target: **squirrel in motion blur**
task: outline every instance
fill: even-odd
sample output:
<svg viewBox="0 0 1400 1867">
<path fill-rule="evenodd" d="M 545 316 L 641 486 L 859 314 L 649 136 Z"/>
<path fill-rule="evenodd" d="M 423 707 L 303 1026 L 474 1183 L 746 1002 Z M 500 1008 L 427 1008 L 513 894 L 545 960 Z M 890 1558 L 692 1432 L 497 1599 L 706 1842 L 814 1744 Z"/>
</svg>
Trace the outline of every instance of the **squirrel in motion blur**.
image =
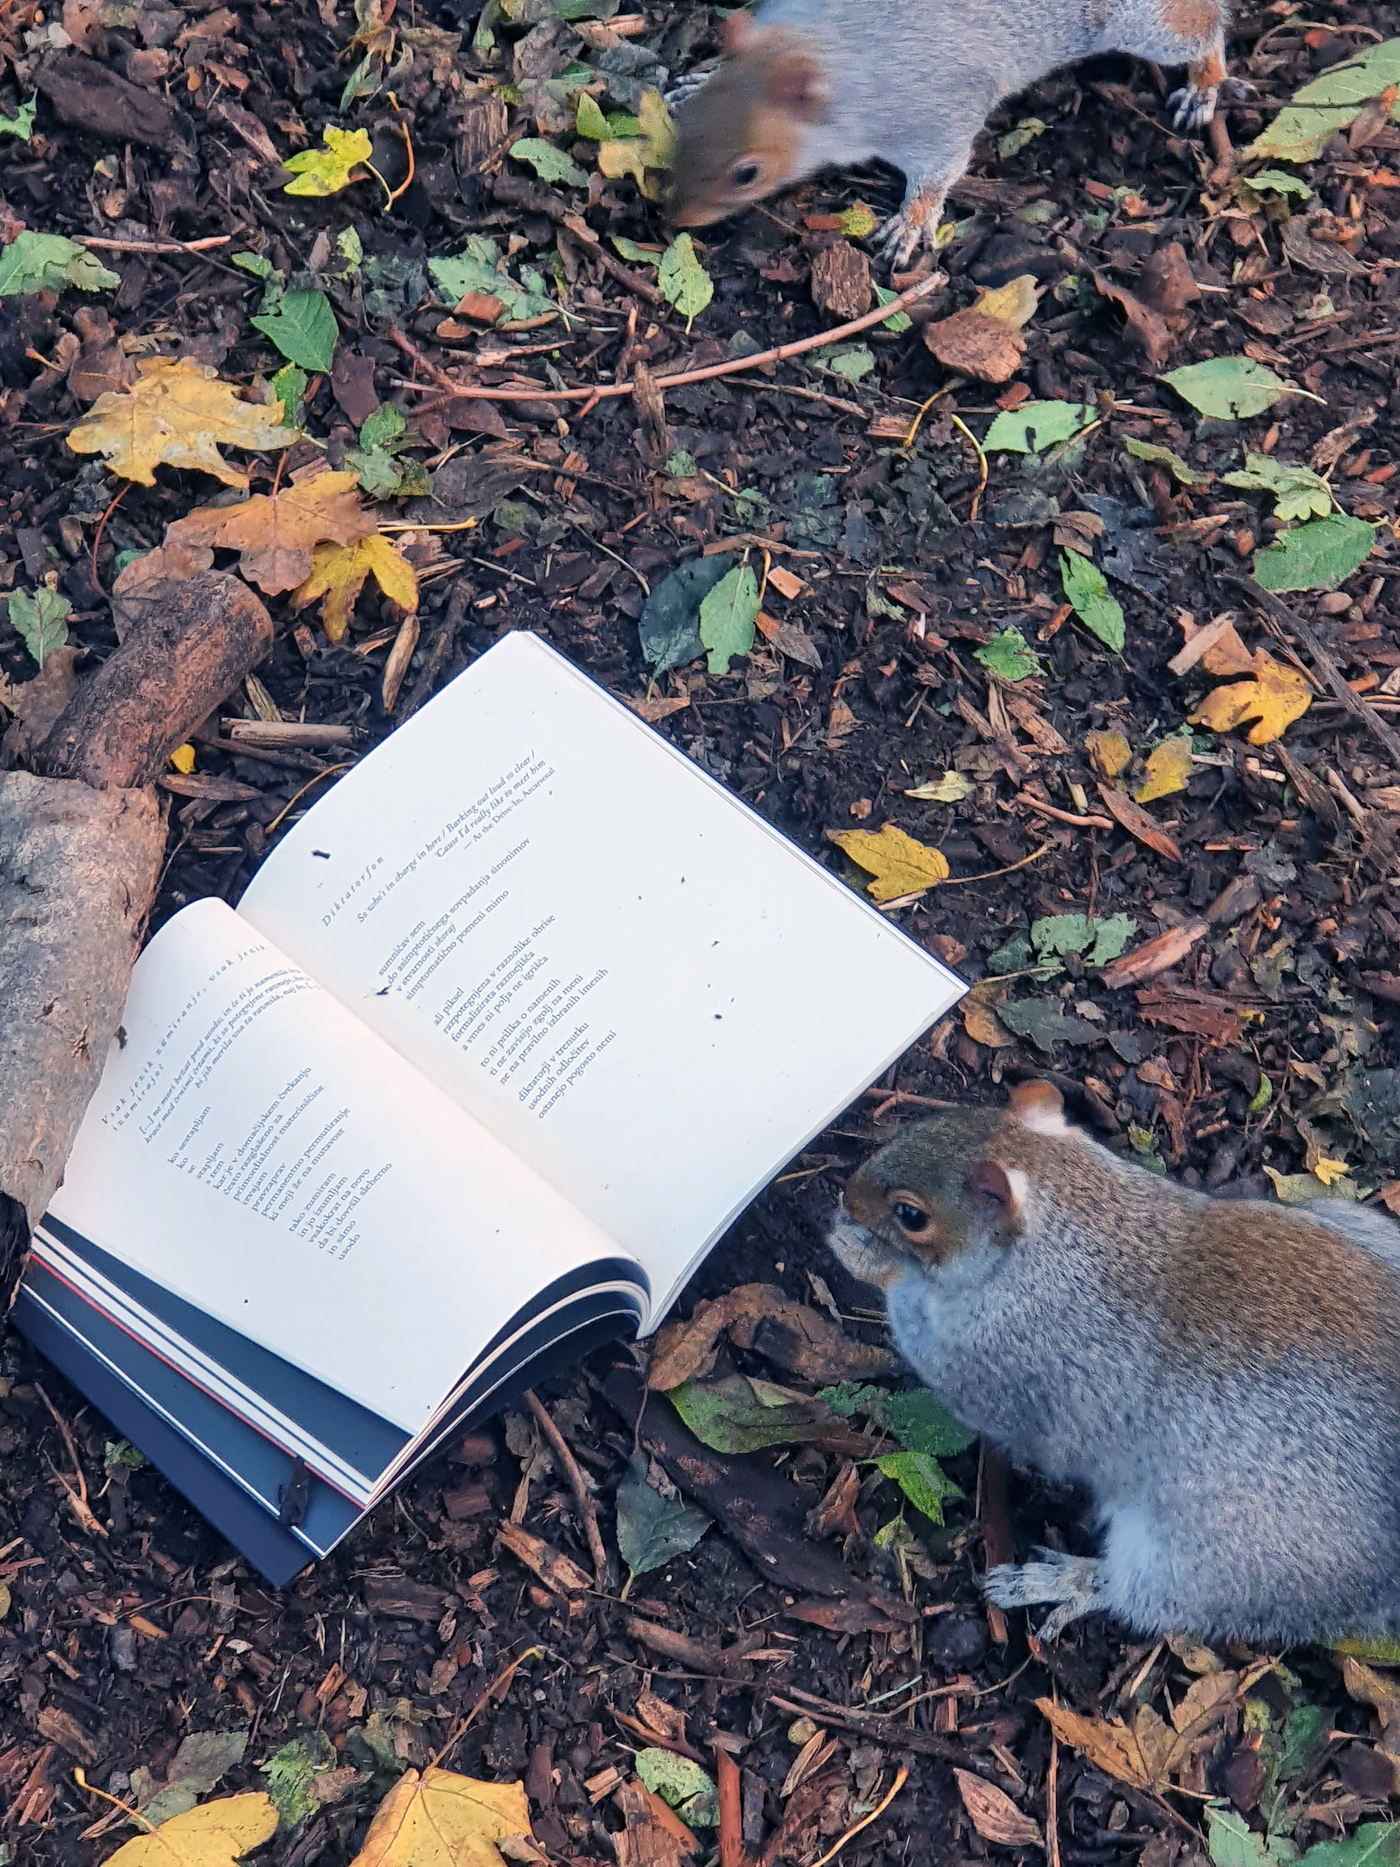
<svg viewBox="0 0 1400 1867">
<path fill-rule="evenodd" d="M 1223 0 L 764 0 L 755 14 L 736 13 L 726 22 L 726 60 L 710 78 L 686 92 L 678 110 L 671 215 L 681 228 L 701 227 L 753 204 L 827 166 L 853 165 L 880 158 L 906 173 L 904 205 L 881 232 L 883 256 L 899 268 L 923 245 L 933 247 L 946 192 L 967 170 L 975 138 L 995 104 L 1066 64 L 1112 50 L 1187 71 L 1187 84 L 1167 100 L 1178 130 L 1198 129 L 1211 121 L 1225 73 Z"/>
<path fill-rule="evenodd" d="M 892 1332 L 901 1351 L 962 1424 L 1054 1479 L 1090 1487 L 1103 1531 L 1102 1556 L 1090 1560 L 1039 1549 L 1036 1562 L 990 1569 L 985 1592 L 1001 1607 L 1056 1603 L 1040 1634 L 1049 1639 L 1080 1615 L 1102 1609 L 1143 1633 L 1300 1642 L 1389 1633 L 1400 1627 L 1400 1227 L 1381 1213 L 1333 1198 L 1295 1209 L 1258 1201 L 1214 1201 L 1129 1164 L 1066 1123 L 1059 1092 L 1042 1082 L 1015 1088 L 1008 1107 L 951 1110 L 906 1129 L 852 1175 L 830 1237 L 834 1251 L 852 1275 L 886 1286 Z"/>
</svg>

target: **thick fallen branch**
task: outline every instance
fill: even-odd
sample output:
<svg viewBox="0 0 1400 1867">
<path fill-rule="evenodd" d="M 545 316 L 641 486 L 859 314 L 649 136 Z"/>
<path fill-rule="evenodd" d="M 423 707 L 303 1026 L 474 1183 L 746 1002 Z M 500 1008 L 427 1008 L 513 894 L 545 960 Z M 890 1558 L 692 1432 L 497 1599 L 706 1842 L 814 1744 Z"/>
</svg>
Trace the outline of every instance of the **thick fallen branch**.
<svg viewBox="0 0 1400 1867">
<path fill-rule="evenodd" d="M 161 798 L 149 784 L 174 750 L 272 646 L 272 622 L 260 601 L 238 579 L 212 571 L 180 585 L 159 586 L 144 597 L 139 614 L 129 610 L 123 644 L 72 698 L 37 751 L 38 772 L 0 772 L 0 1221 L 0 1311 L 6 1299 L 6 1246 L 12 1261 L 58 1185 L 73 1140 L 119 1023 L 131 970 L 156 889 L 166 840 Z"/>
</svg>

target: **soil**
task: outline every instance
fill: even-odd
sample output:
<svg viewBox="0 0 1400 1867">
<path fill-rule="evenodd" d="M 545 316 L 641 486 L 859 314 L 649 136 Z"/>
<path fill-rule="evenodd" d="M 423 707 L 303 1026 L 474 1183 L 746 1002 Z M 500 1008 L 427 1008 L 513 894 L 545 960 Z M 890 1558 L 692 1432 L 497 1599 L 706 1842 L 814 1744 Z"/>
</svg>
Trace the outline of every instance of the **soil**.
<svg viewBox="0 0 1400 1867">
<path fill-rule="evenodd" d="M 1027 273 L 1046 289 L 1017 378 L 1037 397 L 1093 404 L 1101 425 L 1062 461 L 993 454 L 985 495 L 975 448 L 1004 388 L 950 377 L 913 330 L 865 332 L 874 365 L 856 381 L 805 361 L 667 391 L 665 440 L 628 396 L 584 413 L 548 392 L 753 354 L 840 322 L 812 303 L 811 272 L 856 200 L 891 212 L 900 186 L 889 172 L 825 176 L 696 241 L 715 299 L 692 324 L 560 226 L 560 203 L 596 235 L 661 246 L 665 222 L 628 181 L 522 191 L 506 143 L 541 133 L 593 168 L 549 85 L 591 42 L 559 21 L 496 25 L 492 63 L 473 7 L 429 6 L 354 29 L 334 0 L 195 4 L 175 14 L 109 8 L 85 62 L 133 87 L 40 88 L 36 135 L 0 153 L 4 226 L 160 246 L 98 252 L 122 282 L 99 298 L 134 355 L 187 355 L 253 386 L 283 361 L 250 322 L 262 287 L 229 259 L 253 251 L 298 285 L 329 290 L 341 332 L 336 371 L 315 385 L 288 473 L 324 452 L 336 466 L 377 401 L 418 410 L 431 369 L 542 383 L 535 401 L 439 403 L 413 423 L 441 505 L 474 508 L 475 528 L 416 535 L 423 631 L 400 693 L 386 711 L 384 666 L 403 619 L 368 591 L 338 646 L 279 595 L 275 654 L 221 714 L 352 726 L 356 758 L 510 629 L 535 629 L 823 863 L 840 864 L 825 832 L 893 824 L 947 856 L 952 878 L 892 915 L 977 986 L 972 1003 L 923 1041 L 759 1198 L 710 1257 L 680 1307 L 755 1281 L 839 1313 L 852 1340 L 883 1341 L 883 1326 L 822 1242 L 847 1172 L 924 1099 L 991 1100 L 1021 1076 L 1049 1076 L 1102 1140 L 1228 1198 L 1340 1156 L 1363 1193 L 1399 1177 L 1395 818 L 1400 772 L 1325 684 L 1281 744 L 1312 786 L 1237 735 L 1216 738 L 1184 790 L 1150 807 L 1180 861 L 1109 821 L 1085 736 L 1117 731 L 1140 762 L 1210 684 L 1168 672 L 1184 629 L 1234 609 L 1250 642 L 1317 675 L 1306 641 L 1252 609 L 1236 583 L 1272 527 L 1266 497 L 1177 481 L 1124 444 L 1146 441 L 1217 477 L 1259 449 L 1293 463 L 1351 422 L 1331 480 L 1342 508 L 1380 525 L 1376 550 L 1336 603 L 1313 591 L 1284 598 L 1352 683 L 1397 720 L 1396 359 L 1400 315 L 1400 134 L 1332 143 L 1309 168 L 1311 245 L 1285 246 L 1283 210 L 1233 195 L 1214 152 L 1172 135 L 1149 70 L 1112 58 L 1059 74 L 998 112 L 959 191 L 937 319 Z M 906 1573 L 873 1540 L 900 1505 L 891 1481 L 866 1473 L 840 1558 L 914 1610 L 891 1630 L 834 1632 L 789 1616 L 802 1590 L 764 1575 L 722 1526 L 630 1592 L 550 1593 L 495 1538 L 510 1520 L 591 1568 L 573 1494 L 516 1413 L 423 1468 L 336 1552 L 282 1592 L 269 1592 L 152 1469 L 107 1468 L 107 1425 L 13 1333 L 4 1341 L 0 1409 L 0 1801 L 13 1860 L 89 1867 L 131 1830 L 73 1775 L 128 1801 L 133 1771 L 161 1776 L 190 1732 L 248 1729 L 249 1748 L 222 1788 L 263 1787 L 257 1767 L 295 1736 L 323 1730 L 343 1763 L 376 1711 L 414 1764 L 437 1752 L 467 1774 L 527 1782 L 537 1842 L 553 1860 L 616 1859 L 617 1808 L 584 1787 L 638 1748 L 648 1691 L 680 1710 L 699 1757 L 724 1733 L 741 1762 L 744 1845 L 811 1866 L 908 1765 L 894 1804 L 843 1848 L 848 1867 L 1032 1854 L 977 1832 L 936 1737 L 1057 1837 L 1058 1859 L 1087 1867 L 1201 1852 L 1206 1794 L 1253 1811 L 1233 1735 L 1204 1763 L 1195 1796 L 1135 1791 L 1053 1741 L 1036 1699 L 1111 1713 L 1136 1680 L 1179 1697 L 1184 1661 L 1093 1618 L 1044 1649 L 981 1607 L 978 1455 L 946 1461 L 963 1492 Z M 208 477 L 162 467 L 152 489 L 119 481 L 64 438 L 81 411 L 58 354 L 82 294 L 9 299 L 0 313 L 0 584 L 28 589 L 50 567 L 73 606 L 70 637 L 96 662 L 116 646 L 109 591 L 120 562 L 212 494 Z M 236 902 L 261 859 L 348 756 L 295 746 L 256 758 L 216 749 L 218 718 L 196 739 L 197 770 L 253 789 L 237 804 L 172 789 L 169 858 L 151 928 L 203 895 Z M 772 630 L 722 677 L 696 662 L 650 680 L 637 635 L 644 598 L 676 564 L 744 534 L 754 563 L 795 573 L 801 594 L 764 593 Z M 1400 28 L 1400 8 L 1359 2 L 1304 23 L 1278 4 L 1234 22 L 1232 64 L 1256 89 L 1227 119 L 1239 147 L 1311 73 Z M 1334 1740 L 1308 1782 L 1299 1845 L 1383 1818 L 1390 1789 L 1367 1707 L 1347 1699 L 1329 1657 L 1290 1655 L 1291 1691 L 1323 1706 Z M 476 232 L 564 280 L 566 319 L 490 338 L 426 304 L 425 264 Z M 603 1352 L 542 1393 L 596 1492 L 605 1542 L 633 1441 L 624 1349 Z M 1114 991 L 1073 952 L 1052 977 L 1032 971 L 1031 924 L 1067 914 L 1133 918 L 1130 945 L 1203 923 L 1172 969 Z M 1251 353 L 1307 391 L 1239 423 L 1200 419 L 1157 376 L 1163 365 Z M 394 205 L 382 213 L 371 183 L 319 200 L 286 195 L 278 163 L 331 124 L 369 129 Z M 1121 656 L 1063 610 L 1059 564 L 1067 513 L 1101 522 L 1088 536 L 1127 618 Z M 270 1844 L 277 1867 L 351 1862 L 385 1781 L 368 1776 Z M 1202 293 L 1171 313 L 1170 357 L 1148 356 L 1103 284 L 1140 293 L 1145 265 L 1177 242 Z M 914 1703 L 862 1733 L 828 1718 L 835 1751 L 790 1795 L 794 1690 L 851 1709 L 910 1688 Z M 1014 1542 L 1092 1547 L 1080 1501 L 1013 1475 Z M 677 71 L 714 46 L 708 9 L 657 6 L 624 44 Z M 0 112 L 29 96 L 45 26 L 31 0 L 9 0 Z M 792 1448 L 750 1456 L 812 1509 L 841 1469 L 838 1455 Z M 976 654 L 1005 627 L 1020 628 L 1041 670 L 1017 683 L 992 676 Z M 995 1021 L 998 1001 L 1074 1013 L 1073 1037 L 1018 1038 Z M 709 1668 L 662 1657 L 634 1631 L 638 1611 L 712 1655 Z M 348 71 L 399 26 L 372 94 L 341 108 Z M 16 631 L 0 625 L 0 671 L 19 684 L 35 671 Z M 712 1650 L 760 1628 L 766 1656 L 725 1672 Z M 353 227 L 365 256 L 359 276 L 335 277 L 337 236 Z M 908 795 L 953 770 L 971 787 L 952 805 Z M 814 1020 L 860 1017 L 856 980 Z M 791 1380 L 756 1349 L 722 1365 Z M 64 1494 L 82 1481 L 96 1521 L 84 1530 Z M 938 391 L 911 448 L 900 431 Z M 605 104 L 636 103 L 621 75 Z"/>
</svg>

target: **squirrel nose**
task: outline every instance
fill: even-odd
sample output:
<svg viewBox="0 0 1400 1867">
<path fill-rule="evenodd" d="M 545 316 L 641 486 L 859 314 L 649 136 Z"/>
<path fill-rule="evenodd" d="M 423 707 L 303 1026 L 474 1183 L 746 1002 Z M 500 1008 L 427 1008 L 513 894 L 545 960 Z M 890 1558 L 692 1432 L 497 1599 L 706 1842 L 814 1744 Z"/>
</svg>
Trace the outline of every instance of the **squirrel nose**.
<svg viewBox="0 0 1400 1867">
<path fill-rule="evenodd" d="M 724 210 L 702 204 L 686 203 L 673 208 L 670 216 L 675 225 L 683 229 L 708 225 L 723 217 Z"/>
</svg>

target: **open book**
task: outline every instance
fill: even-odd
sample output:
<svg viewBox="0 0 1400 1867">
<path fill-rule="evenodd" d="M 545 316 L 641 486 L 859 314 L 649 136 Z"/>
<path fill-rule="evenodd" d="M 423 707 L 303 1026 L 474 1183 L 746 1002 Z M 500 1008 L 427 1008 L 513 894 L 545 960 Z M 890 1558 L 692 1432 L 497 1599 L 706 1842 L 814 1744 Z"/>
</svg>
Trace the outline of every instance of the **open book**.
<svg viewBox="0 0 1400 1867">
<path fill-rule="evenodd" d="M 264 864 L 235 912 L 216 899 L 192 903 L 158 932 L 136 965 L 123 1021 L 51 1209 L 40 1226 L 14 1313 L 17 1324 L 275 1585 L 329 1548 L 443 1437 L 606 1338 L 654 1330 L 703 1255 L 760 1188 L 961 995 L 957 978 L 533 634 L 502 640 L 314 805 Z"/>
</svg>

